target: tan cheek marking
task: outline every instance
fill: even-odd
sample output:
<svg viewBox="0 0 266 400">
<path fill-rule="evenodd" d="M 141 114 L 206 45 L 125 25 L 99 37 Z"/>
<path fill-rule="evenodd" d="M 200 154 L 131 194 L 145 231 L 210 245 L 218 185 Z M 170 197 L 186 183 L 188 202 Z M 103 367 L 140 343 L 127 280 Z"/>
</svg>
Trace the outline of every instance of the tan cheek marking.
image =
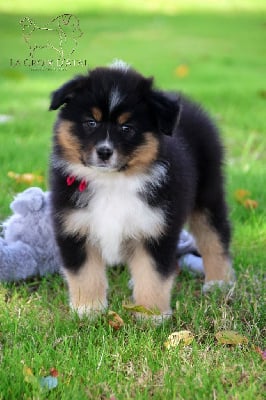
<svg viewBox="0 0 266 400">
<path fill-rule="evenodd" d="M 122 125 L 126 123 L 129 119 L 131 117 L 131 113 L 130 112 L 126 112 L 122 114 L 118 117 L 117 121 L 118 123 L 118 124 Z"/>
<path fill-rule="evenodd" d="M 97 121 L 100 122 L 102 119 L 102 113 L 100 109 L 96 107 L 93 107 L 91 111 L 92 111 L 93 118 Z"/>
<path fill-rule="evenodd" d="M 78 140 L 72 133 L 73 125 L 70 121 L 62 120 L 56 129 L 56 133 L 57 141 L 63 152 L 63 155 L 65 159 L 71 162 L 75 163 L 79 163 L 80 161 L 80 154 L 81 150 L 80 148 L 80 144 Z"/>
<path fill-rule="evenodd" d="M 128 168 L 126 171 L 127 174 L 136 173 L 144 171 L 150 164 L 156 160 L 158 153 L 159 144 L 158 140 L 154 137 L 152 133 L 149 132 L 144 135 L 146 139 L 145 143 L 135 150 L 128 164 Z"/>
</svg>

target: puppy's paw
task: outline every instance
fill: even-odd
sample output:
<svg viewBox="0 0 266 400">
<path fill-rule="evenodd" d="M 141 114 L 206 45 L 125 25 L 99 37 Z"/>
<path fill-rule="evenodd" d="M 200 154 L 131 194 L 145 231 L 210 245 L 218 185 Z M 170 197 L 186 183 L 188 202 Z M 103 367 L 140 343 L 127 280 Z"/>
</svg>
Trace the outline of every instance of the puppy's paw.
<svg viewBox="0 0 266 400">
<path fill-rule="evenodd" d="M 170 319 L 172 315 L 172 310 L 170 309 L 169 311 L 163 312 L 159 314 L 155 313 L 154 314 L 150 314 L 138 312 L 134 313 L 136 319 L 140 321 L 151 322 L 154 326 L 158 326 Z"/>
<path fill-rule="evenodd" d="M 226 281 L 220 280 L 213 280 L 211 281 L 205 282 L 202 289 L 203 293 L 206 294 L 214 291 L 218 289 L 219 290 L 225 292 L 229 290 L 233 290 L 233 289 L 235 285 L 235 280 Z"/>
<path fill-rule="evenodd" d="M 203 286 L 203 293 L 206 293 L 214 291 L 218 289 L 218 290 L 223 291 L 225 292 L 229 290 L 233 290 L 235 286 L 236 278 L 235 272 L 231 264 L 231 262 L 223 276 L 223 277 L 219 279 L 205 280 L 205 282 Z"/>
<path fill-rule="evenodd" d="M 80 318 L 88 317 L 89 319 L 93 320 L 100 316 L 100 315 L 106 311 L 108 305 L 106 301 L 103 305 L 103 303 L 95 303 L 95 302 L 90 304 L 76 305 L 70 303 L 70 307 L 72 311 L 76 313 L 79 317 Z"/>
</svg>

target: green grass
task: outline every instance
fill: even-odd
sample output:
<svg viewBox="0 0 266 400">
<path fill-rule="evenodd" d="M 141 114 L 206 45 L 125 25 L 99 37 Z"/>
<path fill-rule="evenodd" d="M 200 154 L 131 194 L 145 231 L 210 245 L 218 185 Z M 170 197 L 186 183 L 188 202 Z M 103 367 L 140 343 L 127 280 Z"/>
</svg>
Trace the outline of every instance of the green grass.
<svg viewBox="0 0 266 400">
<path fill-rule="evenodd" d="M 120 314 L 126 325 L 116 332 L 108 325 L 108 318 L 105 314 L 98 321 L 80 320 L 68 310 L 66 289 L 61 277 L 54 276 L 17 284 L 4 284 L 0 286 L 0 399 L 142 399 L 265 399 L 265 365 L 253 346 L 266 347 L 265 262 L 266 234 L 265 189 L 266 133 L 265 110 L 266 103 L 265 2 L 259 0 L 198 2 L 190 0 L 179 4 L 175 1 L 120 2 L 102 0 L 87 2 L 81 0 L 60 2 L 49 1 L 33 4 L 15 0 L 0 4 L 1 55 L 0 68 L 1 114 L 11 115 L 13 119 L 9 123 L 0 124 L 0 160 L 1 168 L 0 191 L 0 220 L 10 214 L 9 205 L 14 195 L 25 188 L 25 184 L 17 183 L 8 177 L 9 170 L 19 173 L 29 172 L 44 175 L 46 179 L 42 186 L 47 189 L 47 168 L 52 127 L 55 115 L 48 112 L 50 92 L 75 74 L 83 72 L 85 68 L 71 67 L 64 71 L 33 71 L 26 67 L 10 68 L 10 58 L 24 60 L 28 55 L 28 49 L 22 37 L 19 22 L 22 17 L 29 16 L 42 25 L 61 13 L 72 12 L 79 18 L 83 34 L 78 43 L 76 57 L 87 60 L 89 66 L 107 64 L 115 58 L 123 58 L 147 75 L 154 75 L 159 87 L 181 90 L 202 103 L 217 118 L 227 151 L 226 173 L 228 198 L 233 229 L 232 251 L 238 279 L 233 296 L 215 294 L 204 297 L 201 293 L 202 281 L 184 273 L 178 276 L 173 292 L 174 315 L 172 320 L 157 328 L 148 323 L 137 323 L 122 307 L 122 301 L 129 301 L 130 292 L 127 287 L 128 273 L 120 268 L 110 270 L 110 308 Z M 26 383 L 22 366 L 30 367 L 36 377 L 49 375 L 50 368 L 55 367 L 59 372 L 59 386 L 50 392 L 42 391 L 38 384 Z M 178 348 L 170 352 L 163 345 L 170 332 L 189 328 L 195 335 L 195 342 L 187 348 Z M 214 337 L 215 332 L 224 329 L 235 330 L 250 339 L 247 346 L 219 346 Z M 258 203 L 257 209 L 248 210 L 235 201 L 234 192 L 240 188 L 247 189 Z M 183 78 L 177 76 L 174 71 L 181 63 L 187 65 L 189 74 Z"/>
</svg>

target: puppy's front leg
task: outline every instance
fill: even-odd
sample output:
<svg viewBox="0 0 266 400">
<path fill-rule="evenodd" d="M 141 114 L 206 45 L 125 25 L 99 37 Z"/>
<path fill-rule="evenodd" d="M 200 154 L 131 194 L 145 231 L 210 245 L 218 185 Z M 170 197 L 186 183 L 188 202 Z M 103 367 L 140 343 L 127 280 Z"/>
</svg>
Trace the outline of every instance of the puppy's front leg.
<svg viewBox="0 0 266 400">
<path fill-rule="evenodd" d="M 80 317 L 87 315 L 93 316 L 102 311 L 107 307 L 107 291 L 108 285 L 107 281 L 105 264 L 96 248 L 90 245 L 83 243 L 83 247 L 80 243 L 76 242 L 76 246 L 73 246 L 73 240 L 71 246 L 71 258 L 67 257 L 67 254 L 62 251 L 65 266 L 63 270 L 66 278 L 69 290 L 70 304 L 71 308 L 78 313 Z M 65 238 L 64 248 L 67 244 Z M 72 263 L 76 260 L 75 267 Z"/>
<path fill-rule="evenodd" d="M 152 317 L 155 321 L 160 323 L 164 319 L 172 315 L 172 311 L 170 305 L 171 291 L 175 275 L 173 272 L 170 276 L 164 277 L 156 268 L 156 264 L 152 257 L 143 246 L 139 246 L 135 251 L 129 262 L 129 266 L 134 283 L 133 290 L 133 295 L 136 305 L 141 305 L 148 309 L 156 311 Z M 156 315 L 157 310 L 161 315 Z M 145 314 L 141 317 L 148 317 Z"/>
</svg>

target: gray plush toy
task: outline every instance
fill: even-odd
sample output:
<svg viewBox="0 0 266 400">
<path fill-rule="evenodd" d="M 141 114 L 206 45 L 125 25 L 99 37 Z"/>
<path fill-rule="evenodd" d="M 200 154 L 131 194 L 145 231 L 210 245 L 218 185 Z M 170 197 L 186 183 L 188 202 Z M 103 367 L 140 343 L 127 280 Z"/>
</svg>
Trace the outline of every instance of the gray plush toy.
<svg viewBox="0 0 266 400">
<path fill-rule="evenodd" d="M 0 281 L 16 281 L 28 278 L 37 275 L 42 276 L 48 273 L 52 273 L 59 272 L 61 264 L 59 250 L 55 241 L 51 218 L 50 192 L 43 192 L 40 188 L 32 187 L 17 195 L 10 206 L 14 214 L 2 223 L 3 231 L 0 240 Z M 181 268 L 185 268 L 198 274 L 203 274 L 202 258 L 193 254 L 196 249 L 193 237 L 185 231 L 182 231 L 179 242 L 177 245 L 177 257 Z"/>
<path fill-rule="evenodd" d="M 40 188 L 32 187 L 17 195 L 10 206 L 14 214 L 10 217 L 2 224 L 3 230 L 3 236 L 0 240 L 0 281 L 15 281 L 38 275 L 42 276 L 48 273 L 58 272 L 61 263 L 58 248 L 56 244 L 53 230 L 51 222 L 50 197 L 50 192 L 43 192 Z"/>
</svg>

